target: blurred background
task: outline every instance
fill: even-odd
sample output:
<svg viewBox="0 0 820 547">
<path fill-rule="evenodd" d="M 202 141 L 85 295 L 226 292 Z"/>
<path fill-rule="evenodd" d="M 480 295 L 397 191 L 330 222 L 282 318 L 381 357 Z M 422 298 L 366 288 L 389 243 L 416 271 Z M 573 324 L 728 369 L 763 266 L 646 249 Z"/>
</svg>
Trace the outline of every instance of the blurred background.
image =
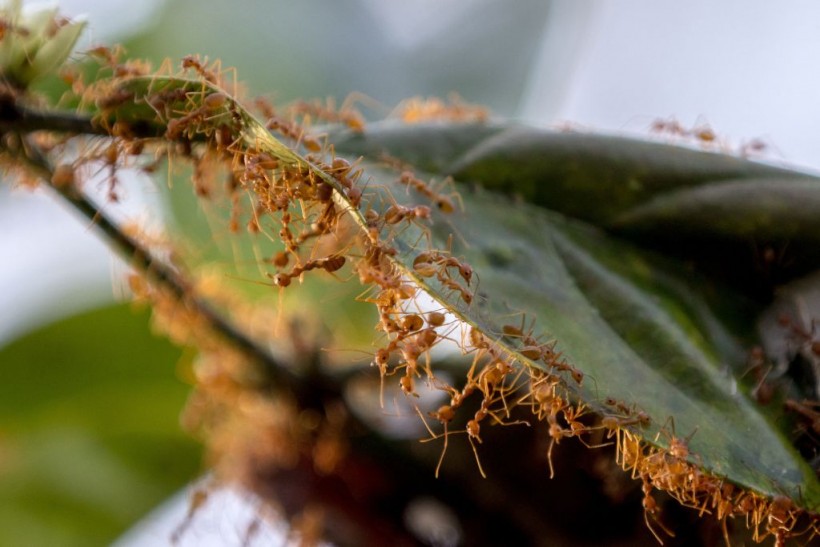
<svg viewBox="0 0 820 547">
<path fill-rule="evenodd" d="M 178 62 L 184 55 L 196 53 L 234 68 L 250 92 L 282 103 L 297 98 L 334 98 L 339 102 L 356 91 L 370 98 L 372 115 L 386 115 L 405 97 L 461 95 L 466 101 L 486 104 L 495 115 L 533 125 L 625 134 L 678 142 L 672 134 L 651 133 L 652 122 L 675 120 L 687 128 L 710 126 L 717 133 L 720 147 L 736 151 L 754 141 L 760 143 L 759 160 L 820 169 L 820 146 L 817 60 L 820 56 L 820 4 L 806 0 L 774 4 L 763 0 L 671 1 L 574 2 L 569 0 L 408 0 L 262 1 L 177 0 L 173 1 L 72 0 L 59 2 L 66 16 L 86 16 L 90 25 L 77 51 L 98 44 L 124 43 L 130 56 Z M 0 531 L 10 522 L 43 535 L 43 522 L 56 523 L 56 538 L 70 537 L 78 515 L 97 510 L 110 521 L 109 538 L 201 472 L 197 446 L 178 432 L 175 418 L 185 399 L 186 386 L 167 372 L 168 363 L 180 361 L 179 351 L 146 334 L 123 340 L 145 316 L 134 319 L 130 311 L 111 307 L 120 291 L 122 268 L 86 224 L 45 193 L 14 190 L 3 184 L 0 193 L 0 435 Z M 42 465 L 58 468 L 51 456 L 64 464 L 65 472 L 43 479 L 7 478 L 27 453 L 45 454 Z M 158 209 L 150 188 L 141 183 L 130 190 L 116 215 L 142 218 Z M 86 494 L 93 470 L 106 469 L 108 493 Z M 187 498 L 179 494 L 166 513 L 166 522 L 179 523 Z M 142 383 L 143 392 L 116 394 L 116 387 L 126 377 Z M 140 347 L 141 361 L 130 362 L 116 347 Z M 60 500 L 50 514 L 40 508 L 43 500 Z M 113 407 L 120 416 L 116 423 L 100 416 Z M 133 451 L 138 438 L 156 448 Z M 116 508 L 107 500 L 118 497 L 132 502 Z M 213 524 L 215 534 L 225 540 L 225 526 Z M 155 532 L 145 544 L 153 544 L 168 532 Z M 144 531 L 123 542 L 137 545 Z M 222 511 L 218 518 L 232 521 L 232 511 Z M 146 412 L 143 395 L 156 402 Z M 201 531 L 193 537 L 202 544 L 208 534 Z"/>
</svg>

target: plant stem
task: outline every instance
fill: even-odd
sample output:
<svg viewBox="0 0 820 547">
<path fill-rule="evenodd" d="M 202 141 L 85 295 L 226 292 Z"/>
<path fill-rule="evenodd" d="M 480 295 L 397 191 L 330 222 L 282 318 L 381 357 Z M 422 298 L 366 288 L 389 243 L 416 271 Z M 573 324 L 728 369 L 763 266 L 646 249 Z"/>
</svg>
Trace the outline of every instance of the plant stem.
<svg viewBox="0 0 820 547">
<path fill-rule="evenodd" d="M 42 130 L 79 134 L 110 136 L 110 131 L 105 127 L 108 125 L 95 120 L 92 116 L 62 111 L 43 111 L 31 109 L 18 103 L 12 96 L 7 94 L 0 96 L 0 132 L 5 133 L 11 131 L 24 133 Z M 166 129 L 163 125 L 146 120 L 139 123 L 129 124 L 129 130 L 135 138 L 153 138 L 162 136 Z"/>
<path fill-rule="evenodd" d="M 6 101 L 0 100 L 0 130 L 5 131 L 10 130 L 28 132 L 42 130 L 91 134 L 108 134 L 103 128 L 95 125 L 90 117 L 66 112 L 43 112 L 31 110 Z"/>
</svg>

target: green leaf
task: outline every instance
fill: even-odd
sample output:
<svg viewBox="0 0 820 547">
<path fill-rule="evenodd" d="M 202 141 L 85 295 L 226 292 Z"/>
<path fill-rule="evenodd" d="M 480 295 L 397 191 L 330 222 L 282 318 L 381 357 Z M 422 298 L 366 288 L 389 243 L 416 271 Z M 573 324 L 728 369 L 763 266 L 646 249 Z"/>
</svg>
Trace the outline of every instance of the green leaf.
<svg viewBox="0 0 820 547">
<path fill-rule="evenodd" d="M 197 444 L 181 432 L 178 418 L 190 389 L 175 376 L 175 363 L 180 363 L 180 350 L 149 332 L 146 313 L 135 313 L 130 306 L 120 305 L 81 314 L 48 326 L 16 340 L 0 350 L 0 545 L 38 544 L 81 545 L 109 543 L 146 512 L 197 475 L 200 456 Z"/>
<path fill-rule="evenodd" d="M 580 387 L 568 378 L 567 385 L 582 400 L 603 414 L 617 413 L 604 402 L 607 397 L 635 404 L 650 415 L 654 422 L 639 433 L 647 440 L 665 445 L 670 439 L 672 417 L 677 437 L 692 435 L 688 443 L 696 464 L 715 474 L 770 497 L 787 492 L 815 512 L 820 506 L 820 488 L 814 474 L 784 436 L 757 410 L 756 405 L 738 386 L 733 372 L 742 368 L 746 357 L 740 334 L 750 335 L 754 315 L 746 315 L 747 323 L 732 333 L 712 310 L 704 293 L 710 292 L 706 280 L 690 278 L 680 266 L 673 267 L 653 255 L 612 238 L 590 226 L 558 215 L 518 204 L 516 216 L 508 213 L 513 204 L 503 207 L 497 195 L 478 193 L 463 195 L 469 215 L 456 226 L 470 246 L 460 250 L 479 275 L 481 291 L 490 295 L 485 310 L 462 309 L 464 316 L 495 337 L 501 336 L 501 324 L 488 322 L 482 317 L 502 317 L 514 309 L 536 318 L 540 336 L 558 341 L 557 348 L 587 376 Z M 736 295 L 734 322 L 742 322 L 751 305 Z M 491 265 L 492 258 L 505 255 L 504 264 Z M 732 294 L 725 290 L 719 297 L 730 300 Z"/>
<path fill-rule="evenodd" d="M 363 135 L 345 133 L 332 141 L 341 154 L 365 154 L 375 160 L 384 153 L 404 159 L 413 158 L 418 142 L 445 152 L 426 164 L 459 180 L 516 196 L 506 199 L 492 192 L 459 186 L 466 213 L 433 219 L 432 247 L 446 248 L 450 234 L 455 234 L 452 253 L 472 265 L 479 280 L 478 293 L 487 296 L 468 306 L 436 282 L 417 278 L 435 297 L 488 335 L 516 351 L 516 341 L 503 337 L 501 321 L 516 325 L 515 312 L 536 319 L 537 336 L 557 342 L 557 348 L 587 376 L 581 387 L 568 379 L 567 386 L 578 398 L 603 414 L 617 413 L 605 403 L 607 397 L 635 404 L 653 418 L 652 424 L 639 433 L 646 441 L 667 447 L 672 436 L 689 436 L 690 462 L 770 498 L 787 493 L 801 506 L 815 512 L 820 508 L 820 486 L 815 475 L 774 422 L 764 416 L 739 379 L 745 371 L 748 351 L 757 340 L 754 326 L 764 306 L 713 277 L 693 273 L 686 264 L 633 245 L 605 231 L 621 236 L 625 226 L 643 222 L 643 230 L 661 241 L 686 242 L 693 232 L 727 238 L 734 247 L 741 247 L 751 228 L 761 238 L 794 240 L 804 229 L 808 234 L 793 251 L 806 268 L 817 268 L 808 239 L 818 238 L 820 179 L 730 156 L 614 137 L 546 132 L 517 128 L 498 133 L 466 150 L 435 143 L 468 140 L 466 134 L 486 135 L 487 127 L 464 126 L 372 127 Z M 765 195 L 787 196 L 800 213 L 791 215 L 781 200 L 755 201 Z M 405 237 L 399 259 L 409 265 L 417 252 Z M 698 192 L 706 193 L 716 205 L 712 210 L 697 201 Z M 407 206 L 407 198 L 395 183 L 391 195 Z M 522 197 L 543 207 L 521 203 Z"/>
<path fill-rule="evenodd" d="M 0 15 L 6 24 L 3 30 L 4 35 L 0 45 L 0 73 L 7 80 L 18 86 L 27 87 L 33 80 L 50 75 L 68 58 L 85 26 L 85 22 L 81 20 L 69 21 L 59 16 L 57 7 L 44 7 L 23 15 L 21 2 L 15 1 L 0 8 Z"/>
</svg>

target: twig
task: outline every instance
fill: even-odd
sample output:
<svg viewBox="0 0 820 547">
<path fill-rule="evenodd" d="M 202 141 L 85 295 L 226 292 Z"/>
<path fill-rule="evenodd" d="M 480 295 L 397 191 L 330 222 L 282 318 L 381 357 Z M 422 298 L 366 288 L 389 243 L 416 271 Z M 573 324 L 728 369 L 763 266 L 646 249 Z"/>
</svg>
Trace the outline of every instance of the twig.
<svg viewBox="0 0 820 547">
<path fill-rule="evenodd" d="M 105 124 L 97 122 L 92 116 L 62 111 L 43 111 L 31 109 L 18 103 L 11 94 L 0 95 L 0 132 L 6 132 L 11 131 L 24 133 L 42 130 L 79 134 L 110 136 L 110 131 L 106 129 Z M 136 138 L 155 138 L 163 135 L 166 129 L 164 125 L 145 120 L 129 125 L 129 131 Z"/>
</svg>

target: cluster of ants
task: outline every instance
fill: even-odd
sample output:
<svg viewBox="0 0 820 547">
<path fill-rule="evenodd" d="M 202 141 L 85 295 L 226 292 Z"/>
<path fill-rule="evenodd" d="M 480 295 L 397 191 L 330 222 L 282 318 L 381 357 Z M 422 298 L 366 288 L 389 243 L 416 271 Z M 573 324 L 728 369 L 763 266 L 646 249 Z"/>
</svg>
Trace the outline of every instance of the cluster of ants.
<svg viewBox="0 0 820 547">
<path fill-rule="evenodd" d="M 723 520 L 743 515 L 758 539 L 761 525 L 780 542 L 796 525 L 799 512 L 786 497 L 767 500 L 701 471 L 691 460 L 686 440 L 667 433 L 667 449 L 656 448 L 629 431 L 650 424 L 648 414 L 613 398 L 602 401 L 614 411 L 592 426 L 584 417 L 590 409 L 582 402 L 573 402 L 567 388 L 568 382 L 583 383 L 584 375 L 557 352 L 554 343 L 543 343 L 524 325 L 504 325 L 495 340 L 478 327 L 467 327 L 459 344 L 464 352 L 475 354 L 462 387 L 451 386 L 437 377 L 431 365 L 430 350 L 454 333 L 456 320 L 443 311 L 408 311 L 419 290 L 411 278 L 432 282 L 468 309 L 475 300 L 476 274 L 468 263 L 450 250 L 433 249 L 428 236 L 428 247 L 417 251 L 408 265 L 400 266 L 393 240 L 407 224 L 423 230 L 435 212 L 453 214 L 460 197 L 416 176 L 410 168 L 387 160 L 386 165 L 399 168 L 395 183 L 430 203 L 410 206 L 396 202 L 389 190 L 381 192 L 362 181 L 362 170 L 334 153 L 327 141 L 310 134 L 293 116 L 280 116 L 270 104 L 257 100 L 256 107 L 266 119 L 265 127 L 306 152 L 305 156 L 275 154 L 261 141 L 249 142 L 242 136 L 245 122 L 230 94 L 204 86 L 150 91 L 145 101 L 166 126 L 165 137 L 194 162 L 194 182 L 198 195 L 209 197 L 212 173 L 207 164 L 214 159 L 231 167 L 226 186 L 232 202 L 231 231 L 240 231 L 242 216 L 249 217 L 246 226 L 250 234 L 263 234 L 285 247 L 266 260 L 276 273 L 267 273 L 273 285 L 283 290 L 313 270 L 338 275 L 347 265 L 369 289 L 359 297 L 375 305 L 385 340 L 372 359 L 383 380 L 398 375 L 399 388 L 409 397 L 417 396 L 415 383 L 421 378 L 448 396 L 447 402 L 426 415 L 442 425 L 443 435 L 430 431 L 431 439 L 445 438 L 436 473 L 440 469 L 447 447 L 450 425 L 469 397 L 480 398 L 479 406 L 463 431 L 472 445 L 480 472 L 484 476 L 475 443 L 481 443 L 481 427 L 487 420 L 496 425 L 511 425 L 511 407 L 524 404 L 548 424 L 551 441 L 547 453 L 552 477 L 554 473 L 551 458 L 554 445 L 566 438 L 582 436 L 598 431 L 615 440 L 620 466 L 642 482 L 646 523 L 660 541 L 648 517 L 671 534 L 658 518 L 659 509 L 652 495 L 653 487 L 668 491 L 682 503 Z M 335 110 L 333 105 L 301 102 L 291 107 L 296 116 L 346 125 L 351 131 L 364 131 L 363 117 L 352 109 Z M 406 104 L 401 117 L 410 122 L 428 116 L 438 119 L 486 119 L 486 113 L 461 104 L 453 108 L 439 102 Z M 210 84 L 223 85 L 222 74 L 197 58 L 186 57 L 182 66 Z M 706 144 L 718 140 L 708 128 L 688 130 L 666 121 L 653 129 L 695 138 Z M 514 399 L 524 367 L 515 364 L 523 359 L 541 363 L 547 372 L 532 372 L 526 396 Z M 106 96 L 96 96 L 105 111 L 131 99 L 113 87 Z M 201 136 L 212 146 L 198 156 L 190 143 Z M 116 165 L 120 148 L 114 145 L 105 151 L 106 162 Z M 116 56 L 109 59 L 117 75 L 132 70 L 116 63 Z M 137 143 L 124 126 L 117 134 L 127 143 Z M 359 225 L 352 236 L 346 230 L 350 223 Z M 248 213 L 242 205 L 247 198 L 251 205 Z M 820 532 L 813 524 L 812 536 Z"/>
<path fill-rule="evenodd" d="M 675 138 L 693 141 L 705 149 L 713 149 L 718 148 L 726 152 L 733 151 L 718 135 L 710 125 L 704 123 L 688 128 L 671 116 L 665 119 L 660 118 L 653 121 L 650 125 L 650 132 L 659 135 L 665 135 Z M 752 157 L 761 155 L 769 151 L 771 145 L 759 138 L 754 138 L 747 141 L 743 141 L 734 152 L 742 157 Z"/>
<path fill-rule="evenodd" d="M 662 545 L 663 540 L 653 526 L 652 521 L 669 536 L 674 537 L 674 532 L 664 525 L 660 518 L 660 507 L 653 496 L 654 488 L 666 492 L 681 504 L 697 511 L 699 515 L 712 514 L 721 524 L 726 545 L 731 545 L 727 525 L 728 518 L 744 518 L 747 528 L 753 529 L 753 540 L 759 542 L 769 535 L 774 537 L 777 545 L 784 545 L 787 538 L 806 535 L 812 538 L 820 534 L 818 523 L 810 518 L 805 522 L 801 520 L 802 513 L 787 496 L 776 496 L 770 500 L 749 490 L 739 488 L 723 478 L 704 472 L 692 459 L 688 445 L 690 438 L 695 432 L 684 438 L 677 436 L 672 418 L 660 429 L 652 444 L 631 430 L 636 427 L 643 428 L 650 426 L 651 418 L 644 411 L 608 396 L 601 402 L 612 410 L 590 425 L 583 419 L 589 410 L 583 402 L 573 403 L 559 379 L 551 373 L 531 373 L 531 386 L 528 397 L 537 417 L 548 422 L 551 441 L 549 450 L 563 438 L 574 437 L 591 449 L 603 446 L 609 443 L 590 444 L 583 439 L 584 435 L 605 433 L 606 440 L 614 438 L 617 464 L 633 478 L 641 481 L 642 485 L 644 517 L 647 527 Z M 805 525 L 804 529 L 794 532 L 802 521 Z"/>
<path fill-rule="evenodd" d="M 476 355 L 465 386 L 459 389 L 448 385 L 435 377 L 430 365 L 429 351 L 446 336 L 439 332 L 447 320 L 443 312 L 411 313 L 406 310 L 418 291 L 395 260 L 397 252 L 391 241 L 404 224 L 414 224 L 425 230 L 423 223 L 431 219 L 433 209 L 445 214 L 453 213 L 460 198 L 456 192 L 447 194 L 403 167 L 395 183 L 429 201 L 430 205 L 407 206 L 395 202 L 390 191 L 384 191 L 388 204 L 374 206 L 376 192 L 369 193 L 368 208 L 360 214 L 366 228 L 350 240 L 344 235 L 340 194 L 350 208 L 360 209 L 366 188 L 361 182 L 361 170 L 323 146 L 294 121 L 285 121 L 270 105 L 258 100 L 256 105 L 268 119 L 265 127 L 308 151 L 304 159 L 288 162 L 243 142 L 222 136 L 226 126 L 218 122 L 233 119 L 218 112 L 229 106 L 218 92 L 197 97 L 200 104 L 182 113 L 167 108 L 161 113 L 168 122 L 168 138 L 175 138 L 195 132 L 215 136 L 216 145 L 233 166 L 228 187 L 234 196 L 243 191 L 250 195 L 254 204 L 247 230 L 253 233 L 268 232 L 263 220 L 278 219 L 278 233 L 268 235 L 285 246 L 269 260 L 279 272 L 269 275 L 276 287 L 285 288 L 307 273 L 317 269 L 333 274 L 344 268 L 349 258 L 354 258 L 352 269 L 363 284 L 372 287 L 359 298 L 375 305 L 379 315 L 378 328 L 384 332 L 388 342 L 376 351 L 373 360 L 383 379 L 399 373 L 399 386 L 406 395 L 416 396 L 416 380 L 424 375 L 432 385 L 450 394 L 450 403 L 431 414 L 446 427 L 466 399 L 477 390 L 483 395 L 481 406 L 465 429 L 471 441 L 480 442 L 480 423 L 490 416 L 501 422 L 493 407 L 497 404 L 504 406 L 505 395 L 512 389 L 504 381 L 513 369 L 476 329 L 469 335 Z M 475 281 L 472 266 L 447 251 L 429 248 L 417 253 L 412 264 L 412 275 L 435 279 L 445 292 L 453 294 L 467 306 L 473 303 Z M 298 114 L 346 124 L 353 130 L 362 130 L 356 115 L 333 112 L 315 103 L 299 103 L 293 107 Z M 314 255 L 325 246 L 309 241 L 321 238 L 335 240 L 335 249 L 331 254 Z M 182 66 L 196 70 L 206 81 L 213 81 L 206 69 L 188 57 Z M 240 199 L 233 199 L 232 230 L 239 228 Z M 151 102 L 156 111 L 170 102 L 155 96 Z M 329 161 L 316 153 L 329 151 Z M 214 122 L 215 128 L 202 127 Z"/>
<path fill-rule="evenodd" d="M 408 124 L 419 123 L 433 121 L 439 122 L 443 121 L 459 123 L 483 123 L 489 119 L 489 111 L 485 107 L 465 102 L 458 94 L 452 93 L 446 101 L 435 97 L 426 98 L 416 97 L 405 100 L 393 111 L 391 117 L 395 117 Z"/>
<path fill-rule="evenodd" d="M 795 531 L 801 522 L 802 511 L 796 507 L 788 496 L 776 496 L 770 500 L 749 490 L 740 488 L 724 479 L 704 472 L 696 465 L 689 462 L 690 455 L 686 439 L 681 439 L 663 430 L 667 437 L 668 449 L 663 449 L 648 443 L 626 429 L 618 429 L 616 435 L 617 463 L 635 479 L 642 480 L 643 501 L 646 523 L 661 544 L 661 539 L 651 526 L 649 516 L 668 534 L 673 535 L 658 518 L 659 507 L 651 494 L 653 487 L 665 491 L 683 505 L 698 511 L 699 515 L 712 514 L 722 525 L 724 538 L 727 545 L 731 545 L 727 527 L 727 518 L 743 518 L 747 527 L 753 531 L 753 541 L 760 542 L 768 536 L 774 537 L 776 546 L 783 546 L 788 538 L 806 535 L 811 539 L 820 534 L 820 529 L 815 519 L 808 519 L 803 530 Z"/>
</svg>

